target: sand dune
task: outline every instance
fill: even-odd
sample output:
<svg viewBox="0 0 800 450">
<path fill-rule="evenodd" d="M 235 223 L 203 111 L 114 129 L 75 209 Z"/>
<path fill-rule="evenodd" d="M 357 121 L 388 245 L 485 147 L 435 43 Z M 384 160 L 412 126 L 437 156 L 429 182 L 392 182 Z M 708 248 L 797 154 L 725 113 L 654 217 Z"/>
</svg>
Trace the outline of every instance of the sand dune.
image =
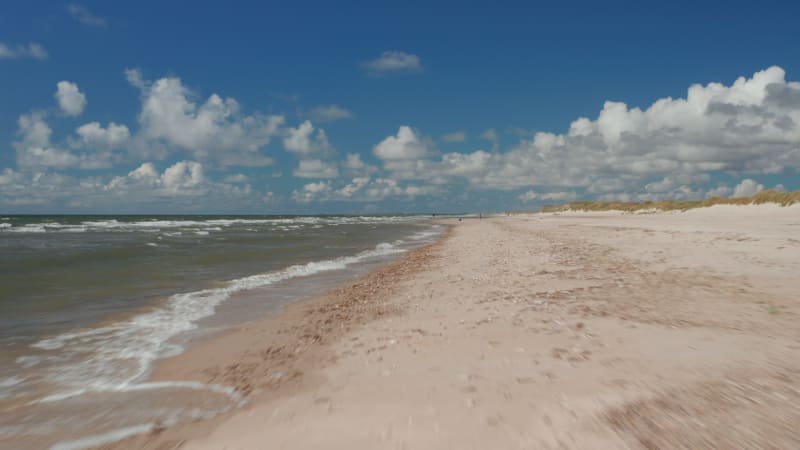
<svg viewBox="0 0 800 450">
<path fill-rule="evenodd" d="M 296 305 L 278 319 L 250 324 L 164 364 L 159 377 L 192 378 L 233 384 L 253 399 L 250 405 L 222 419 L 171 429 L 126 442 L 122 446 L 199 449 L 320 448 L 330 449 L 421 448 L 800 448 L 800 279 L 800 207 L 756 206 L 718 206 L 682 212 L 649 214 L 589 213 L 540 214 L 454 222 L 448 237 L 327 296 Z"/>
</svg>

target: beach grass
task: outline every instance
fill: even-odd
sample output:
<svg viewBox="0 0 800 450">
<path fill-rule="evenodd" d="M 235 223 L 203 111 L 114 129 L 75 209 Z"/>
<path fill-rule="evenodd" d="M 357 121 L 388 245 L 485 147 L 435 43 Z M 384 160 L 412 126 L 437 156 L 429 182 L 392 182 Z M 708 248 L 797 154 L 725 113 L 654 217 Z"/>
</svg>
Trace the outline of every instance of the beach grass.
<svg viewBox="0 0 800 450">
<path fill-rule="evenodd" d="M 629 202 L 600 202 L 584 201 L 574 202 L 558 205 L 545 205 L 540 212 L 589 211 L 617 211 L 632 212 L 648 210 L 669 211 L 685 211 L 691 209 L 707 207 L 717 205 L 752 205 L 772 203 L 784 206 L 800 203 L 800 190 L 791 192 L 784 192 L 773 190 L 766 190 L 749 197 L 730 198 L 716 197 L 711 197 L 704 200 L 692 201 L 665 200 L 661 201 Z"/>
</svg>

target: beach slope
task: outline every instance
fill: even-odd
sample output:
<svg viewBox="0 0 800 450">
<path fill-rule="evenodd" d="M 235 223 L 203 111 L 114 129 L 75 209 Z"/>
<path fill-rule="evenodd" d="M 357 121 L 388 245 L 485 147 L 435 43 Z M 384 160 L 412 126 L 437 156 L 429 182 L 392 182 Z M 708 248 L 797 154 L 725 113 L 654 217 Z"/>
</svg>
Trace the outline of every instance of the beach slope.
<svg viewBox="0 0 800 450">
<path fill-rule="evenodd" d="M 286 376 L 265 364 L 242 378 L 244 388 L 254 392 L 252 404 L 213 424 L 195 424 L 204 430 L 172 442 L 185 449 L 323 448 L 328 449 L 427 448 L 800 448 L 800 296 L 800 207 L 758 206 L 718 206 L 681 212 L 645 214 L 585 213 L 536 214 L 454 222 L 449 236 L 417 258 L 396 263 L 364 281 L 375 294 L 355 288 L 359 296 L 352 298 L 346 289 L 282 320 L 306 325 L 301 334 L 284 333 L 283 349 L 314 338 L 322 342 L 293 368 L 296 382 L 271 385 L 273 379 Z M 273 322 L 249 325 L 205 349 L 206 366 L 218 355 L 217 374 L 233 360 L 277 348 L 274 342 L 259 338 Z M 173 362 L 173 373 L 196 364 L 202 347 Z M 330 310 L 350 311 L 347 301 L 373 305 L 354 318 L 350 313 L 330 316 Z M 308 320 L 326 312 L 330 321 Z"/>
</svg>

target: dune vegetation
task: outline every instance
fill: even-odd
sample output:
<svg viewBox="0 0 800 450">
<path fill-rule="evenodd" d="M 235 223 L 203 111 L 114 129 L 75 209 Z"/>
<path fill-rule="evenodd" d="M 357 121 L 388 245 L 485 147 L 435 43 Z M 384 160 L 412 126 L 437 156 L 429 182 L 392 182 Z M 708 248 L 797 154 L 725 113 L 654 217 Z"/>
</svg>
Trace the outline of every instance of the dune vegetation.
<svg viewBox="0 0 800 450">
<path fill-rule="evenodd" d="M 696 208 L 700 208 L 718 205 L 747 205 L 773 203 L 785 206 L 800 202 L 800 190 L 792 192 L 782 192 L 774 190 L 766 190 L 749 197 L 728 198 L 718 197 L 711 197 L 704 200 L 694 201 L 683 201 L 671 200 L 636 202 L 615 202 L 583 201 L 574 202 L 558 205 L 545 205 L 540 212 L 587 211 L 620 211 L 631 212 L 649 210 L 671 211 L 678 210 L 683 211 Z"/>
</svg>

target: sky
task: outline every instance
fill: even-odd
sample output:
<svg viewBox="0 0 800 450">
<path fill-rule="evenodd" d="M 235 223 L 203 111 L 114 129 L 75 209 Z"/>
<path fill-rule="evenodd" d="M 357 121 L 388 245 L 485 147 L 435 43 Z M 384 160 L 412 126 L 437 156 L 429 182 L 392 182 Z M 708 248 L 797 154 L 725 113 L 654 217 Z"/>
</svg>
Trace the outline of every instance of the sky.
<svg viewBox="0 0 800 450">
<path fill-rule="evenodd" d="M 140 1 L 136 2 L 9 0 L 0 3 L 0 213 L 216 214 L 429 213 L 528 210 L 573 200 L 613 200 L 632 201 L 750 195 L 764 189 L 800 190 L 800 5 L 796 2 L 468 2 L 350 2 Z"/>
</svg>

